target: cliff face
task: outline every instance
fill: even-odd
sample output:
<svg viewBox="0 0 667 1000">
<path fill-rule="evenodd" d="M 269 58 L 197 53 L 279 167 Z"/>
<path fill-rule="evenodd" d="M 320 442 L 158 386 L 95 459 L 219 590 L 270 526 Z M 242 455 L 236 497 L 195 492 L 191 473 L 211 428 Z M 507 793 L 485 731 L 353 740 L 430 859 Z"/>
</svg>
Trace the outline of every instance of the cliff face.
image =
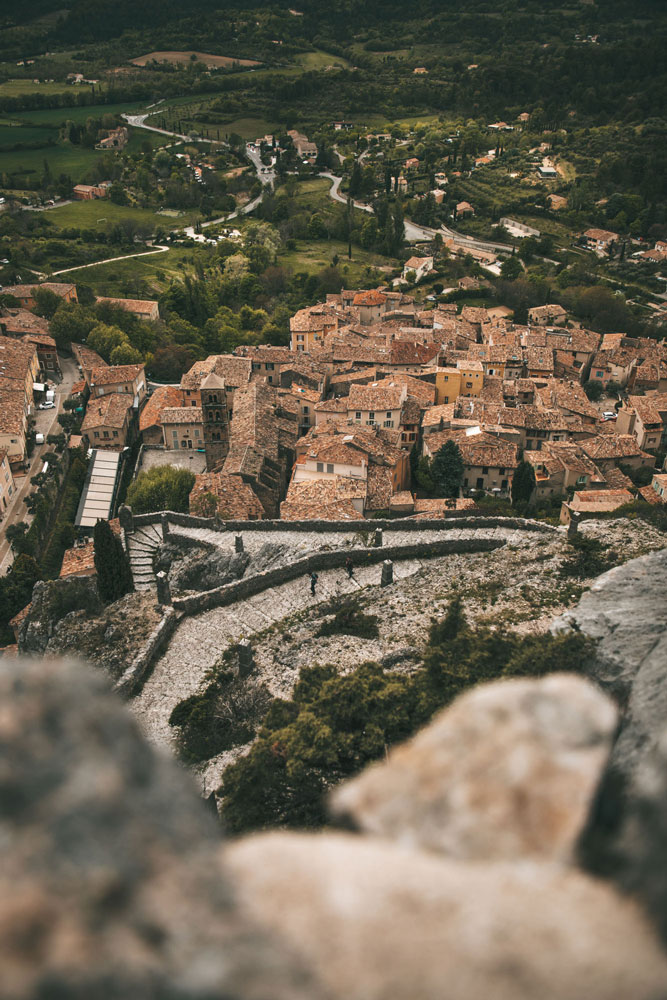
<svg viewBox="0 0 667 1000">
<path fill-rule="evenodd" d="M 667 824 L 667 548 L 611 570 L 598 579 L 577 605 L 554 623 L 554 632 L 573 627 L 597 639 L 596 657 L 585 669 L 590 677 L 621 704 L 619 729 L 601 784 L 590 823 L 581 843 L 582 858 L 592 871 L 613 876 L 621 886 L 639 893 L 651 908 L 667 941 L 667 864 L 664 857 Z"/>
</svg>

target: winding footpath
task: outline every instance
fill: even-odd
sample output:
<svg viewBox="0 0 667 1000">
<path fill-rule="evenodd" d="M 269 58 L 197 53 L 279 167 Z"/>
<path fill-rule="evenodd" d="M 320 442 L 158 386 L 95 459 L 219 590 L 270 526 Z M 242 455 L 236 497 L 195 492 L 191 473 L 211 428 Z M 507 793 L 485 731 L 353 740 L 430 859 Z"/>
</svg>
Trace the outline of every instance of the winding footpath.
<svg viewBox="0 0 667 1000">
<path fill-rule="evenodd" d="M 365 587 L 380 586 L 381 564 L 355 567 L 355 577 L 350 580 L 341 568 L 320 571 L 315 598 L 311 595 L 307 577 L 300 577 L 262 591 L 236 603 L 183 617 L 163 654 L 159 657 L 141 692 L 128 703 L 148 739 L 159 746 L 172 747 L 175 732 L 169 725 L 169 716 L 179 702 L 196 693 L 205 685 L 207 674 L 229 646 L 260 633 L 294 613 Z M 318 531 L 298 533 L 287 528 L 283 531 L 244 532 L 244 548 L 250 555 L 257 554 L 267 541 L 289 553 L 288 563 L 314 552 L 358 546 L 359 540 L 352 529 L 349 533 Z M 512 527 L 452 528 L 447 531 L 447 538 L 453 541 L 487 538 L 515 546 L 534 545 L 535 535 Z M 138 548 L 130 535 L 130 557 L 135 574 L 143 562 L 143 573 L 140 586 L 152 587 L 152 557 L 161 539 L 161 529 L 150 525 L 155 540 L 141 540 Z M 192 541 L 210 544 L 231 553 L 234 548 L 234 533 L 171 525 L 170 534 L 185 535 Z M 442 530 L 426 529 L 418 532 L 397 530 L 385 533 L 386 544 L 398 545 L 442 539 Z M 438 555 L 430 559 L 408 557 L 394 560 L 394 581 L 398 582 L 418 572 L 428 562 L 449 560 L 449 555 Z"/>
</svg>

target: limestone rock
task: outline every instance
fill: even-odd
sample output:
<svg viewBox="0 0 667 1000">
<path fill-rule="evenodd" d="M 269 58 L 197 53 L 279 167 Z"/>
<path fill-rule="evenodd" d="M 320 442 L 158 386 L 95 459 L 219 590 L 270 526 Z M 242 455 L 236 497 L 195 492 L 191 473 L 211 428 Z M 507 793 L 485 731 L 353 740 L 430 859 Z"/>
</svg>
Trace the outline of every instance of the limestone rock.
<svg viewBox="0 0 667 1000">
<path fill-rule="evenodd" d="M 540 680 L 509 680 L 474 688 L 456 701 L 410 741 L 390 753 L 389 758 L 336 789 L 332 796 L 332 812 L 368 832 L 459 858 L 478 859 L 540 858 L 568 862 L 588 814 L 591 799 L 608 755 L 617 715 L 610 700 L 586 681 L 572 675 L 552 675 Z"/>
<path fill-rule="evenodd" d="M 309 962 L 332 997 L 347 1000 L 504 1000 L 653 1000 L 663 994 L 667 975 L 667 962 L 638 909 L 607 886 L 573 870 L 546 864 L 458 861 L 414 851 L 373 838 L 336 834 L 310 835 L 275 833 L 252 837 L 230 845 L 224 852 L 225 862 L 235 881 L 239 903 L 248 913 Z"/>
<path fill-rule="evenodd" d="M 663 880 L 664 904 L 667 908 L 667 864 L 662 863 L 662 875 L 647 873 L 645 865 L 645 845 L 635 832 L 645 823 L 647 812 L 664 810 L 665 777 L 657 778 L 656 761 L 660 760 L 667 769 L 664 745 L 667 732 L 667 548 L 631 561 L 600 576 L 577 605 L 554 623 L 553 631 L 561 631 L 573 627 L 599 640 L 594 659 L 584 666 L 588 674 L 618 699 L 623 708 L 619 733 L 601 784 L 593 816 L 583 839 L 582 855 L 588 867 L 597 872 L 615 875 L 623 885 L 630 885 L 650 901 L 654 899 L 655 881 Z M 654 795 L 653 805 L 649 801 L 651 787 Z M 643 873 L 633 871 L 637 864 Z"/>
<path fill-rule="evenodd" d="M 233 1000 L 321 996 L 296 964 L 239 915 L 218 861 L 219 833 L 184 771 L 152 750 L 139 735 L 127 711 L 107 692 L 101 677 L 80 664 L 20 659 L 0 661 L 0 832 L 0 960 L 2 997 L 17 1000 Z"/>
</svg>

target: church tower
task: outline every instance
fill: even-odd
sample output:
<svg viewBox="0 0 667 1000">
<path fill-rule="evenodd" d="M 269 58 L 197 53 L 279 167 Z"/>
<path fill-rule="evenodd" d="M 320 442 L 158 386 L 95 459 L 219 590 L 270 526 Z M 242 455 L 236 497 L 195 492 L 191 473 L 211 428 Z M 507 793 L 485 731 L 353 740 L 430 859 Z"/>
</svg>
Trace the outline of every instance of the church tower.
<svg viewBox="0 0 667 1000">
<path fill-rule="evenodd" d="M 226 457 L 229 449 L 229 417 L 227 405 L 226 390 L 224 379 L 215 373 L 211 373 L 203 381 L 200 388 L 203 423 L 203 429 L 207 472 L 217 468 Z"/>
</svg>

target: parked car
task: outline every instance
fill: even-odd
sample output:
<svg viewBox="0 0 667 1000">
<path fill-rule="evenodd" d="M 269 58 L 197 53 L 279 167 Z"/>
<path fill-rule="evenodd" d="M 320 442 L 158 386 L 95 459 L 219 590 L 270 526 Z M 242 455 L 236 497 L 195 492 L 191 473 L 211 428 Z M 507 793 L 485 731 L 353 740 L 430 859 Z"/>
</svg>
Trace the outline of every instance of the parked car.
<svg viewBox="0 0 667 1000">
<path fill-rule="evenodd" d="M 44 410 L 48 409 L 55 408 L 56 404 L 52 401 L 46 401 L 39 404 L 38 407 L 39 410 Z"/>
<path fill-rule="evenodd" d="M 615 420 L 617 419 L 617 413 L 614 411 L 604 411 L 602 414 L 602 421 Z"/>
</svg>

